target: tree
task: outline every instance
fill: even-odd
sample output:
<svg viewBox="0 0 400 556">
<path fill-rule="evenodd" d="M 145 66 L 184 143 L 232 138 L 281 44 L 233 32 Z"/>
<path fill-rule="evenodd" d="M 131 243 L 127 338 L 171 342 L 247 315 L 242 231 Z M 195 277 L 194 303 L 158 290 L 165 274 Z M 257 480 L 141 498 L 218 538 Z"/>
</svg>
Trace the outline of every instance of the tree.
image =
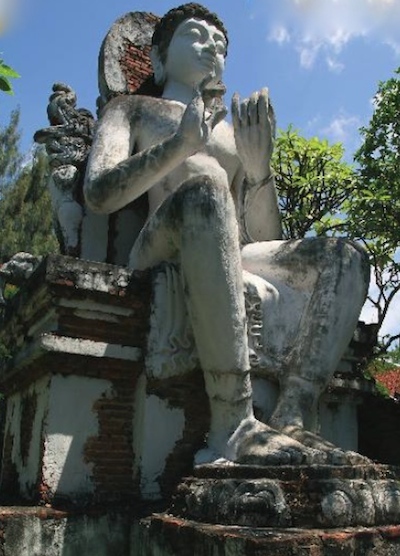
<svg viewBox="0 0 400 556">
<path fill-rule="evenodd" d="M 357 216 L 357 224 L 359 232 L 364 238 L 374 240 L 377 235 L 382 236 L 390 247 L 397 247 L 399 240 L 400 206 L 400 78 L 394 77 L 379 84 L 378 90 L 374 98 L 374 110 L 373 115 L 368 125 L 360 130 L 364 142 L 355 154 L 355 159 L 359 166 L 359 187 L 352 202 L 351 211 L 352 217 Z M 396 76 L 400 74 L 400 68 L 395 71 Z"/>
<path fill-rule="evenodd" d="M 13 89 L 11 83 L 9 79 L 21 77 L 18 73 L 9 66 L 4 63 L 4 60 L 0 59 L 0 90 L 9 94 L 13 94 Z"/>
<path fill-rule="evenodd" d="M 8 186 L 12 183 L 14 183 L 21 166 L 23 158 L 19 148 L 20 138 L 19 124 L 20 116 L 19 110 L 15 110 L 11 114 L 9 123 L 4 128 L 0 127 L 0 197 Z"/>
<path fill-rule="evenodd" d="M 37 255 L 53 252 L 58 250 L 55 236 L 52 230 L 52 211 L 50 198 L 47 188 L 47 178 L 48 174 L 47 159 L 42 149 L 37 149 L 34 153 L 30 163 L 22 167 L 23 157 L 20 150 L 19 112 L 15 111 L 11 115 L 9 124 L 0 130 L 0 220 L 1 224 L 0 245 L 0 264 L 6 261 L 18 251 L 27 251 Z"/>
<path fill-rule="evenodd" d="M 359 166 L 359 176 L 358 185 L 347 208 L 351 235 L 362 240 L 370 255 L 378 294 L 369 296 L 370 301 L 376 310 L 378 327 L 380 328 L 394 299 L 400 291 L 400 266 L 398 254 L 400 239 L 400 87 L 400 68 L 395 71 L 395 76 L 379 84 L 378 90 L 374 98 L 374 111 L 369 124 L 360 130 L 363 141 L 354 158 Z M 380 339 L 381 352 L 387 352 L 400 337 L 400 334 L 394 334 Z"/>
<path fill-rule="evenodd" d="M 353 190 L 356 177 L 353 167 L 343 160 L 344 149 L 340 143 L 330 145 L 328 141 L 315 138 L 307 139 L 300 136 L 298 132 L 290 126 L 286 131 L 280 131 L 276 140 L 273 162 L 276 175 L 276 181 L 279 194 L 279 203 L 282 216 L 283 233 L 285 238 L 302 238 L 310 234 L 324 235 L 330 232 L 338 231 L 343 225 L 343 208 L 346 201 Z"/>
<path fill-rule="evenodd" d="M 400 232 L 400 219 L 396 221 L 394 207 L 387 207 L 389 198 L 390 184 L 383 177 L 378 186 L 375 182 L 371 183 L 365 167 L 367 158 L 363 159 L 363 165 L 357 169 L 343 160 L 344 149 L 340 144 L 330 144 L 326 141 L 315 138 L 307 139 L 301 136 L 290 126 L 286 131 L 280 131 L 277 137 L 273 161 L 278 189 L 283 228 L 285 238 L 300 238 L 310 235 L 321 235 L 344 236 L 358 241 L 363 244 L 367 251 L 377 287 L 369 291 L 368 298 L 375 310 L 376 332 L 377 338 L 388 311 L 400 289 L 400 264 L 396 262 L 395 253 Z M 380 337 L 378 352 L 385 353 L 400 336 L 398 333 L 384 338 Z M 384 215 L 392 209 L 391 230 L 387 234 Z M 394 147 L 388 149 L 393 157 Z M 368 145 L 371 149 L 371 140 L 368 136 Z M 387 174 L 388 170 L 383 163 L 383 169 Z M 400 120 L 400 96 L 398 107 Z M 400 192 L 395 204 L 400 201 Z"/>
<path fill-rule="evenodd" d="M 15 182 L 5 190 L 0 203 L 0 220 L 2 224 L 2 232 L 0 236 L 0 262 L 4 262 L 20 251 L 26 251 L 35 255 L 43 255 L 58 251 L 58 244 L 53 229 L 53 216 L 50 197 L 47 186 L 47 179 L 48 171 L 46 154 L 39 148 L 34 154 L 32 163 L 21 171 Z"/>
</svg>

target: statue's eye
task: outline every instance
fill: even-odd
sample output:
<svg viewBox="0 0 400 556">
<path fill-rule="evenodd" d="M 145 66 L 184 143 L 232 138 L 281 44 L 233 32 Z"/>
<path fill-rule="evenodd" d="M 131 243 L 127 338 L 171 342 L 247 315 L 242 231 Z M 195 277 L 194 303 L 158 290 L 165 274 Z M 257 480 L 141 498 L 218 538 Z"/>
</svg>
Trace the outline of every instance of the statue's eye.
<svg viewBox="0 0 400 556">
<path fill-rule="evenodd" d="M 197 40 L 202 37 L 200 30 L 196 28 L 191 28 L 190 30 L 189 28 L 185 34 L 185 35 L 195 40 Z"/>
<path fill-rule="evenodd" d="M 215 44 L 216 46 L 216 50 L 218 54 L 225 55 L 226 53 L 226 43 L 222 40 L 217 40 Z"/>
</svg>

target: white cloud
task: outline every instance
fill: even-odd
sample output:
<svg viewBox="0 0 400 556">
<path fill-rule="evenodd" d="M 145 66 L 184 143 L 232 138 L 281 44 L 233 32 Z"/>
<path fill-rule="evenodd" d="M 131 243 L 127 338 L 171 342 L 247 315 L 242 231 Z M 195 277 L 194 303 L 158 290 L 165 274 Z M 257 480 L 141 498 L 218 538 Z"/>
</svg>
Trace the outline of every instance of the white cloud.
<svg viewBox="0 0 400 556">
<path fill-rule="evenodd" d="M 299 53 L 301 66 L 310 69 L 318 56 L 323 56 L 331 71 L 337 71 L 340 66 L 337 56 L 350 41 L 358 37 L 369 37 L 389 46 L 400 56 L 400 0 L 280 0 L 266 0 L 268 4 L 273 3 L 272 18 L 274 28 L 290 29 L 291 39 Z M 282 36 L 271 34 L 270 39 L 282 43 Z"/>
<path fill-rule="evenodd" d="M 290 42 L 290 36 L 289 32 L 287 28 L 281 25 L 277 25 L 271 29 L 268 39 L 273 42 L 276 42 L 281 45 L 281 44 Z"/>
<path fill-rule="evenodd" d="M 330 140 L 334 142 L 340 142 L 348 146 L 359 136 L 358 130 L 361 125 L 360 119 L 356 116 L 340 113 L 334 117 L 328 125 L 321 129 L 321 133 L 327 137 Z"/>
<path fill-rule="evenodd" d="M 298 52 L 300 57 L 300 66 L 306 69 L 310 69 L 313 66 L 319 50 L 320 46 L 318 43 L 312 43 L 304 42 L 297 47 Z"/>
<path fill-rule="evenodd" d="M 334 72 L 339 73 L 344 69 L 344 64 L 339 61 L 336 58 L 329 56 L 326 57 L 326 62 L 328 66 L 329 69 Z"/>
</svg>

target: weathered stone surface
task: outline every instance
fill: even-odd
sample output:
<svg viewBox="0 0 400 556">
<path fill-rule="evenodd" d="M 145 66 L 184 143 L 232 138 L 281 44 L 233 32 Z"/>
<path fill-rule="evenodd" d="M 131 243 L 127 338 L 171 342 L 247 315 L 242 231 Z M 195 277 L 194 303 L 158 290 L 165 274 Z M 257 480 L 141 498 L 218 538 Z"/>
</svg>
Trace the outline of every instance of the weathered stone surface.
<svg viewBox="0 0 400 556">
<path fill-rule="evenodd" d="M 132 514 L 116 510 L 109 513 L 103 510 L 93 511 L 89 514 L 58 511 L 42 507 L 11 507 L 0 507 L 0 556 L 7 556 L 110 556 L 118 554 L 120 556 L 133 556 L 135 552 L 131 551 L 130 534 Z"/>
<path fill-rule="evenodd" d="M 76 104 L 77 100 L 75 92 L 67 85 L 56 83 L 53 87 L 53 92 L 49 99 L 48 114 L 51 127 L 36 132 L 34 138 L 36 142 L 45 144 L 51 173 L 49 181 L 49 187 L 55 218 L 56 230 L 62 254 L 74 256 L 80 256 L 82 249 L 81 232 L 82 222 L 84 218 L 84 210 L 82 203 L 81 187 L 85 165 L 92 141 L 94 119 L 91 113 L 85 109 L 77 109 Z"/>
<path fill-rule="evenodd" d="M 148 281 L 133 277 L 131 272 L 121 267 L 79 260 L 61 256 L 49 256 L 23 286 L 18 294 L 6 308 L 0 333 L 5 356 L 2 362 L 0 378 L 3 391 L 7 393 L 22 387 L 24 382 L 28 383 L 33 375 L 37 378 L 56 366 L 51 364 L 51 360 L 70 360 L 72 370 L 81 367 L 81 372 L 90 374 L 91 365 L 102 367 L 100 360 L 113 361 L 123 369 L 133 361 L 142 361 L 147 331 L 150 293 Z"/>
<path fill-rule="evenodd" d="M 0 507 L 0 556 L 116 556 L 188 556 L 284 556 L 398 556 L 400 552 L 400 526 L 363 527 L 334 530 L 315 529 L 310 530 L 223 526 L 193 522 L 165 514 L 156 514 L 141 520 L 136 513 L 115 508 L 111 511 L 97 510 L 89 513 L 56 511 L 46 508 Z"/>
<path fill-rule="evenodd" d="M 21 497 L 36 502 L 58 504 L 67 502 L 81 505 L 94 504 L 105 500 L 126 502 L 138 496 L 138 485 L 133 472 L 134 455 L 132 443 L 136 382 L 143 369 L 143 354 L 148 323 L 149 285 L 122 268 L 99 263 L 93 263 L 61 256 L 49 256 L 24 285 L 6 308 L 0 337 L 4 350 L 0 376 L 1 388 L 8 396 L 2 471 L 2 497 L 14 500 Z"/>
<path fill-rule="evenodd" d="M 145 498 L 169 498 L 182 477 L 191 474 L 194 454 L 203 447 L 210 420 L 210 414 L 203 376 L 200 370 L 167 379 L 146 378 L 143 362 L 149 318 L 150 276 L 133 276 L 126 268 L 51 255 L 23 285 L 6 309 L 0 337 L 7 355 L 2 364 L 1 387 L 8 395 L 8 412 L 4 449 L 2 495 L 21 495 L 26 498 L 56 504 L 66 500 L 79 504 L 107 500 L 128 500 L 140 493 Z M 344 387 L 357 400 L 360 383 L 350 376 L 331 383 L 330 396 L 339 396 Z M 257 402 L 257 410 L 263 416 L 268 414 L 268 398 L 264 394 L 266 383 Z M 254 378 L 255 392 L 259 390 L 261 378 Z"/>
<path fill-rule="evenodd" d="M 134 529 L 133 544 L 138 548 L 136 554 L 140 556 L 215 556 L 279 556 L 398 556 L 400 552 L 400 525 L 366 528 L 362 527 L 337 530 L 314 529 L 308 530 L 228 526 L 199 523 L 165 514 L 158 514 L 136 523 Z"/>
<path fill-rule="evenodd" d="M 233 129 L 224 119 L 226 112 L 222 99 L 225 89 L 222 81 L 228 42 L 227 32 L 218 17 L 199 5 L 188 4 L 170 12 L 156 24 L 150 52 L 150 33 L 156 19 L 150 14 L 129 14 L 117 22 L 104 42 L 101 64 L 108 58 L 114 64 L 107 75 L 115 93 L 130 92 L 126 78 L 126 60 L 116 52 L 125 52 L 124 37 L 133 42 L 133 56 L 140 52 L 151 59 L 156 84 L 160 87 L 159 95 L 117 95 L 102 109 L 88 163 L 84 186 L 85 202 L 94 213 L 105 214 L 116 212 L 144 195 L 148 197 L 149 216 L 139 236 L 135 238 L 128 265 L 141 271 L 164 263 L 169 270 L 155 289 L 147 368 L 152 378 L 169 378 L 195 368 L 198 355 L 212 414 L 206 447 L 195 456 L 198 463 L 223 459 L 236 462 L 266 464 L 272 459 L 282 462 L 321 462 L 336 448 L 318 436 L 318 403 L 351 337 L 367 291 L 368 273 L 365 253 L 353 243 L 331 238 L 314 238 L 282 242 L 278 206 L 271 164 L 275 118 L 267 88 L 242 101 L 235 95 L 232 104 Z M 279 382 L 278 398 L 266 426 L 254 418 L 250 366 Z M 139 81 L 150 71 L 149 66 L 139 63 L 137 74 Z M 193 333 L 185 323 L 187 313 Z"/>
<path fill-rule="evenodd" d="M 179 486 L 170 510 L 174 515 L 198 521 L 218 524 L 263 527 L 292 527 L 309 529 L 319 527 L 335 528 L 340 527 L 397 524 L 400 520 L 400 468 L 372 465 L 350 467 L 314 466 L 280 467 L 212 466 L 200 466 L 195 469 L 197 477 L 185 479 Z"/>
<path fill-rule="evenodd" d="M 154 27 L 159 18 L 153 14 L 145 12 L 130 12 L 117 20 L 112 26 L 102 44 L 99 57 L 99 85 L 100 97 L 99 102 L 102 106 L 117 94 L 129 94 L 141 92 L 144 84 L 152 76 L 153 72 L 149 55 Z"/>
</svg>

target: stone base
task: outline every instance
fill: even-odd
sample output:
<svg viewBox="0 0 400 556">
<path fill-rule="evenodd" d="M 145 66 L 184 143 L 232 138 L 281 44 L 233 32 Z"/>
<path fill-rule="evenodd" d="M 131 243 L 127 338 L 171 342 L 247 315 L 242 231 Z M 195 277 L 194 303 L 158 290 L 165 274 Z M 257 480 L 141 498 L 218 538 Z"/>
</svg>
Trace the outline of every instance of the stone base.
<svg viewBox="0 0 400 556">
<path fill-rule="evenodd" d="M 0 556 L 205 556 L 400 556 L 400 525 L 335 529 L 262 528 L 215 525 L 195 522 L 165 514 L 157 514 L 141 519 L 132 510 L 116 509 L 92 510 L 88 512 L 65 512 L 43 507 L 0 507 Z"/>
<path fill-rule="evenodd" d="M 400 525 L 366 528 L 352 528 L 327 530 L 319 529 L 302 530 L 298 529 L 252 528 L 204 524 L 173 517 L 164 514 L 145 519 L 136 525 L 133 541 L 139 552 L 134 552 L 135 556 L 289 556 L 400 556 Z"/>
<path fill-rule="evenodd" d="M 132 517 L 126 512 L 91 511 L 90 513 L 57 511 L 49 508 L 41 507 L 23 507 L 9 506 L 0 508 L 0 556 L 116 556 L 130 556 L 134 554 L 131 550 L 131 529 Z"/>
<path fill-rule="evenodd" d="M 195 468 L 194 476 L 184 480 L 179 486 L 170 512 L 179 517 L 206 523 L 255 527 L 334 528 L 338 527 L 386 525 L 400 523 L 400 468 L 371 464 L 370 465 L 348 466 L 282 466 L 266 467 L 233 465 L 227 466 L 208 465 Z"/>
</svg>

